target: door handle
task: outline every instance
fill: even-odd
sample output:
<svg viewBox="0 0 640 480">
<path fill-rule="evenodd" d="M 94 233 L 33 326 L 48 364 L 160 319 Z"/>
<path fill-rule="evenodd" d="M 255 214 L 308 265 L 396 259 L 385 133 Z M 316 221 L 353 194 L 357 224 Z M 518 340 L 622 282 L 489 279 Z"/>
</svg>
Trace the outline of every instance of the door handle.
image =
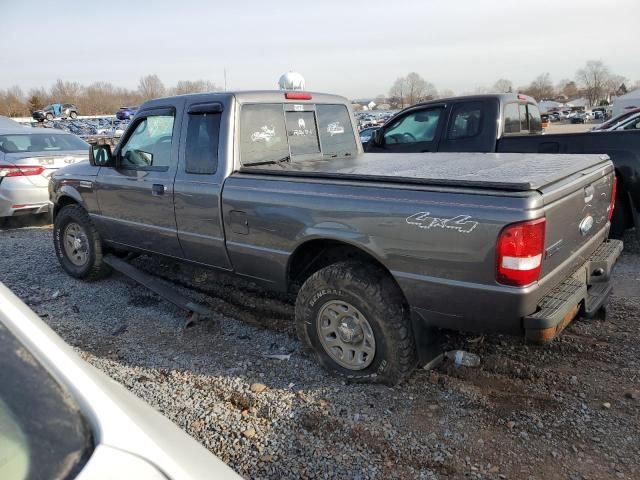
<svg viewBox="0 0 640 480">
<path fill-rule="evenodd" d="M 166 186 L 161 184 L 153 184 L 152 189 L 152 195 L 155 196 L 159 196 L 164 195 L 166 188 Z"/>
</svg>

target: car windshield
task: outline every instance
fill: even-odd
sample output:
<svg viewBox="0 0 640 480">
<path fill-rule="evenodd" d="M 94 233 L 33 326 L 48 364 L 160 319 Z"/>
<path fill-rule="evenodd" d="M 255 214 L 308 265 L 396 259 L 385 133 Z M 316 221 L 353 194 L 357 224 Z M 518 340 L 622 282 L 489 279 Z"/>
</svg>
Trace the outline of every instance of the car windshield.
<svg viewBox="0 0 640 480">
<path fill-rule="evenodd" d="M 628 112 L 619 115 L 601 124 L 594 128 L 595 130 L 599 130 L 608 128 L 616 124 L 617 124 L 635 114 L 639 111 L 634 109 Z"/>
<path fill-rule="evenodd" d="M 74 135 L 58 133 L 48 133 L 46 134 L 18 134 L 0 135 L 0 149 L 3 153 L 42 152 L 70 151 L 71 150 L 87 150 L 90 145 Z"/>
<path fill-rule="evenodd" d="M 0 478 L 20 480 L 30 478 L 73 478 L 93 451 L 93 442 L 90 430 L 76 403 L 17 338 L 0 323 L 0 426 Z"/>
</svg>

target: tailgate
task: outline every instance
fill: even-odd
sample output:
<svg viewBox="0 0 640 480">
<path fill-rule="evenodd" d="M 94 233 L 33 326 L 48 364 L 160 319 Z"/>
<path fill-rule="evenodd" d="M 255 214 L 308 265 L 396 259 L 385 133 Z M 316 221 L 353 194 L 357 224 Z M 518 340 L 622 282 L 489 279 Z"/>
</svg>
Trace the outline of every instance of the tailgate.
<svg viewBox="0 0 640 480">
<path fill-rule="evenodd" d="M 542 189 L 546 221 L 545 252 L 541 277 L 545 276 L 575 255 L 568 268 L 576 268 L 584 263 L 598 246 L 599 242 L 594 242 L 594 237 L 608 226 L 608 215 L 611 202 L 614 179 L 614 169 L 610 161 L 597 167 L 581 171 L 579 176 Z M 591 242 L 594 244 L 576 256 L 576 252 Z"/>
</svg>

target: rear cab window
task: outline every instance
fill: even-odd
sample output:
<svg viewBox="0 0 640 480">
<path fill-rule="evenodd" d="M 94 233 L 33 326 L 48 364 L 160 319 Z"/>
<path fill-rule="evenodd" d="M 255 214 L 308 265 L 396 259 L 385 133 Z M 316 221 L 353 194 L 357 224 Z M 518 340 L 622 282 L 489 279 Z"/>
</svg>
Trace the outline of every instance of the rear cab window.
<svg viewBox="0 0 640 480">
<path fill-rule="evenodd" d="M 357 154 L 357 145 L 349 113 L 345 105 L 337 104 L 311 104 L 275 103 L 273 104 L 246 104 L 242 106 L 240 117 L 240 149 L 241 163 L 246 166 L 277 162 L 285 159 L 298 160 L 344 157 Z"/>
<path fill-rule="evenodd" d="M 529 103 L 521 103 L 512 102 L 505 104 L 503 111 L 503 132 L 505 135 L 524 134 L 538 134 L 542 132 L 542 125 L 541 116 L 537 105 Z"/>
</svg>

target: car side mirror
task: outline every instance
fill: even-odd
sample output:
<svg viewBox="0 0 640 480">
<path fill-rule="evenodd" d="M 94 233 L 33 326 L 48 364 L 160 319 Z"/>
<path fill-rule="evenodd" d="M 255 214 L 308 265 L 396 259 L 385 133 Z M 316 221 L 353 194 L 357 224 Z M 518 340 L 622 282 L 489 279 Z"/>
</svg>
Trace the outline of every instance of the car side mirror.
<svg viewBox="0 0 640 480">
<path fill-rule="evenodd" d="M 379 146 L 383 146 L 384 144 L 384 131 L 381 129 L 377 129 L 373 134 L 373 135 L 370 140 L 373 144 Z"/>
<path fill-rule="evenodd" d="M 89 153 L 89 161 L 92 166 L 105 167 L 109 167 L 114 165 L 113 155 L 112 154 L 110 145 L 91 145 Z"/>
</svg>

